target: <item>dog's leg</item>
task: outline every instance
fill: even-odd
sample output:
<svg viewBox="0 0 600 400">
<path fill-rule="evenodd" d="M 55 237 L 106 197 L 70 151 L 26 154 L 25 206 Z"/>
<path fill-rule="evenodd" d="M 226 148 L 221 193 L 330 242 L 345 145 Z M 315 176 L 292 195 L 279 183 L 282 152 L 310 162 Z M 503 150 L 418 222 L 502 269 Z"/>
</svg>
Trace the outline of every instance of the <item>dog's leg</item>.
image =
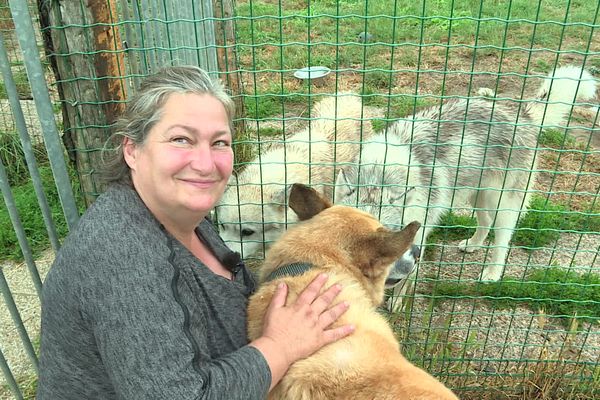
<svg viewBox="0 0 600 400">
<path fill-rule="evenodd" d="M 494 221 L 493 218 L 492 210 L 495 210 L 498 203 L 498 196 L 494 192 L 488 191 L 481 191 L 475 205 L 477 217 L 477 228 L 471 238 L 463 240 L 458 244 L 458 249 L 467 253 L 472 253 L 482 245 L 487 236 L 490 231 L 490 227 Z"/>
<path fill-rule="evenodd" d="M 484 267 L 481 276 L 481 281 L 498 281 L 502 276 L 504 269 L 510 241 L 519 217 L 524 197 L 514 193 L 504 192 L 500 201 L 499 208 L 495 219 L 494 244 L 491 254 L 491 262 Z"/>
</svg>

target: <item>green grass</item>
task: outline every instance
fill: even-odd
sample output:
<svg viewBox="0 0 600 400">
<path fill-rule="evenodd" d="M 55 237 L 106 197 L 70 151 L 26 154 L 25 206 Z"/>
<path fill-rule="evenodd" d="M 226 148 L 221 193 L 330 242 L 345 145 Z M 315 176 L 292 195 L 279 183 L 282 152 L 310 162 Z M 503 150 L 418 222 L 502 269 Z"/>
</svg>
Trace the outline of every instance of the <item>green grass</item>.
<svg viewBox="0 0 600 400">
<path fill-rule="evenodd" d="M 21 185 L 12 188 L 12 192 L 25 233 L 34 256 L 38 255 L 50 245 L 43 219 L 32 183 L 29 181 Z M 64 218 L 57 190 L 55 186 L 51 170 L 48 165 L 41 165 L 39 169 L 44 189 L 59 237 L 64 237 L 69 232 Z M 22 260 L 23 257 L 6 207 L 3 202 L 0 206 L 0 259 Z M 72 172 L 71 179 L 80 211 L 83 211 L 83 203 L 77 189 L 76 176 Z"/>
<path fill-rule="evenodd" d="M 29 173 L 26 161 L 19 137 L 17 132 L 4 132 L 0 131 L 0 160 L 7 170 L 8 179 L 11 186 L 19 185 L 29 180 Z M 33 146 L 33 152 L 37 163 L 44 163 L 48 161 L 44 146 L 42 143 Z"/>
<path fill-rule="evenodd" d="M 386 0 L 336 2 L 324 0 L 311 2 L 308 12 L 304 3 L 288 3 L 280 9 L 278 2 L 256 1 L 239 1 L 236 13 L 241 19 L 237 21 L 237 40 L 242 58 L 253 69 L 289 70 L 309 65 L 325 65 L 334 69 L 355 66 L 370 68 L 389 68 L 408 54 L 419 44 L 423 32 L 423 43 L 440 46 L 445 42 L 461 46 L 474 45 L 489 46 L 480 50 L 483 55 L 497 53 L 497 47 L 530 47 L 535 27 L 534 47 L 557 48 L 567 40 L 581 40 L 588 37 L 594 18 L 596 5 L 591 1 L 568 2 L 564 0 L 543 0 L 538 16 L 537 3 L 526 0 L 515 0 L 511 2 L 451 1 L 432 1 L 394 2 Z M 564 27 L 557 23 L 533 24 L 534 20 L 564 22 L 566 6 L 570 3 L 567 22 L 577 24 Z M 374 36 L 366 46 L 358 41 L 358 34 L 364 31 Z M 513 49 L 513 56 L 522 57 L 522 52 Z M 390 60 L 389 55 L 393 49 L 397 58 Z M 417 54 L 407 57 L 416 62 Z M 403 58 L 403 67 L 411 62 Z M 336 42 L 342 46 L 337 50 Z"/>
<path fill-rule="evenodd" d="M 489 303 L 498 308 L 512 308 L 518 305 L 531 307 L 535 311 L 544 310 L 546 313 L 567 318 L 577 316 L 583 320 L 596 322 L 600 321 L 600 275 L 589 272 L 581 273 L 561 267 L 551 267 L 532 270 L 523 281 L 512 281 L 506 280 L 490 283 L 470 283 L 436 282 L 433 288 L 432 296 L 439 301 L 461 298 L 475 298 Z"/>
<path fill-rule="evenodd" d="M 28 99 L 32 98 L 30 87 L 27 75 L 25 70 L 13 71 L 13 77 L 18 94 L 20 99 Z M 8 94 L 7 96 L 4 80 L 0 80 L 0 99 L 8 99 Z"/>
<path fill-rule="evenodd" d="M 546 129 L 541 132 L 538 138 L 538 145 L 541 147 L 546 147 L 559 149 L 568 148 L 574 148 L 576 145 L 576 141 L 574 137 L 563 131 L 552 129 Z"/>
</svg>

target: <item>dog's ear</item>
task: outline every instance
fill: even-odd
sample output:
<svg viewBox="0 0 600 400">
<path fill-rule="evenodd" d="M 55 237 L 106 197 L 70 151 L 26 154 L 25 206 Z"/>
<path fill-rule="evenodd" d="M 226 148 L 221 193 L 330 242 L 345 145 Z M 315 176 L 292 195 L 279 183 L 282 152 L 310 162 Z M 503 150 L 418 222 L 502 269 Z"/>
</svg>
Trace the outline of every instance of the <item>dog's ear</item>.
<svg viewBox="0 0 600 400">
<path fill-rule="evenodd" d="M 275 205 L 278 208 L 282 208 L 280 209 L 285 210 L 286 204 L 286 200 L 288 197 L 291 189 L 291 185 L 286 185 L 280 189 L 276 189 L 269 200 L 270 203 Z"/>
<path fill-rule="evenodd" d="M 331 202 L 330 202 L 319 195 L 317 191 L 305 185 L 296 183 L 294 183 L 291 189 L 289 197 L 289 206 L 297 215 L 300 221 L 306 220 L 311 218 L 325 209 L 332 206 Z"/>
<path fill-rule="evenodd" d="M 413 221 L 401 231 L 392 231 L 385 228 L 381 228 L 376 231 L 369 234 L 366 238 L 362 238 L 361 248 L 365 250 L 361 253 L 365 260 L 360 264 L 366 268 L 376 268 L 379 266 L 386 266 L 398 259 L 407 251 L 414 242 L 414 238 L 421 225 L 418 221 Z"/>
</svg>

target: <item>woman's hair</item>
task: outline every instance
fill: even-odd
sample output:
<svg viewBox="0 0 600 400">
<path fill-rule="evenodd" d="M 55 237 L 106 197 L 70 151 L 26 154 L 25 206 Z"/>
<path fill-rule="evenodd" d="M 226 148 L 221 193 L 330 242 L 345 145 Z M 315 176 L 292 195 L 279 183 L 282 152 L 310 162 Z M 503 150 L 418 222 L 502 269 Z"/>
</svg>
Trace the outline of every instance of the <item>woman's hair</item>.
<svg viewBox="0 0 600 400">
<path fill-rule="evenodd" d="M 219 80 L 211 78 L 204 70 L 195 66 L 171 66 L 162 69 L 155 74 L 146 78 L 137 92 L 128 103 L 124 113 L 116 122 L 113 133 L 107 142 L 103 154 L 103 165 L 101 171 L 101 179 L 107 183 L 119 182 L 132 185 L 130 170 L 124 158 L 122 142 L 125 137 L 129 138 L 135 145 L 143 145 L 151 129 L 160 120 L 163 107 L 170 95 L 177 93 L 182 94 L 188 93 L 201 95 L 206 94 L 211 95 L 222 103 L 226 111 L 229 121 L 229 125 L 233 132 L 232 122 L 235 110 L 234 103 Z"/>
</svg>

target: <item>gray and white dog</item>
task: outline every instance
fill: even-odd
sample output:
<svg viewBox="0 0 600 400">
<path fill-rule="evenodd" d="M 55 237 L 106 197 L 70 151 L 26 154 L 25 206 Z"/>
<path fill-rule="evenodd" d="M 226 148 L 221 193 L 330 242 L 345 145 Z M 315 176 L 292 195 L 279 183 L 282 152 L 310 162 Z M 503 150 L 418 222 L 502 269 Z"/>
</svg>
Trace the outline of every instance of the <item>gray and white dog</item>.
<svg viewBox="0 0 600 400">
<path fill-rule="evenodd" d="M 327 199 L 332 199 L 334 183 L 339 166 L 350 163 L 359 151 L 360 143 L 373 134 L 370 122 L 364 123 L 363 118 L 367 115 L 360 97 L 351 93 L 338 93 L 337 96 L 328 96 L 321 99 L 313 105 L 310 125 L 263 152 L 253 160 L 237 175 L 233 175 L 225 192 L 217 208 L 217 215 L 221 235 L 227 244 L 245 258 L 262 252 L 264 246 L 274 242 L 286 229 L 288 223 L 298 222 L 297 214 L 286 206 L 288 190 L 293 183 L 311 184 Z"/>
<path fill-rule="evenodd" d="M 478 225 L 474 236 L 459 243 L 460 250 L 471 252 L 482 245 L 490 230 L 494 229 L 494 246 L 491 252 L 491 260 L 482 271 L 480 279 L 484 281 L 497 281 L 502 277 L 510 240 L 520 214 L 526 210 L 536 171 L 536 147 L 540 127 L 563 126 L 575 100 L 593 97 L 596 89 L 595 82 L 589 73 L 579 67 L 560 67 L 544 78 L 535 99 L 525 102 L 490 100 L 479 98 L 449 100 L 441 106 L 433 106 L 392 124 L 385 133 L 377 134 L 365 142 L 352 165 L 339 172 L 336 182 L 335 202 L 356 206 L 379 217 L 383 224 L 393 227 L 401 227 L 415 220 L 421 222 L 421 229 L 416 238 L 416 243 L 423 245 L 430 232 L 440 221 L 440 217 L 448 210 L 466 203 L 476 211 Z M 404 271 L 407 276 L 412 271 Z"/>
</svg>

